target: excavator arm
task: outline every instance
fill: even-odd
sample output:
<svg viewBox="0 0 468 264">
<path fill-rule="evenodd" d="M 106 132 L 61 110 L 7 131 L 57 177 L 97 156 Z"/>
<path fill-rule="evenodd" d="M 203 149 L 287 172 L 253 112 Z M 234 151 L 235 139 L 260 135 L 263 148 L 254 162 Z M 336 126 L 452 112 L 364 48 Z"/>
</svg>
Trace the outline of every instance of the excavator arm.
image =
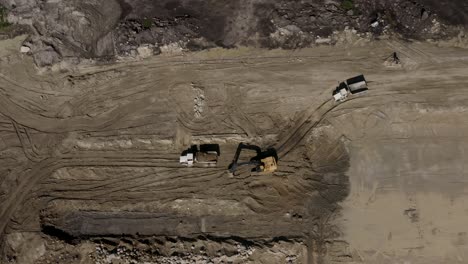
<svg viewBox="0 0 468 264">
<path fill-rule="evenodd" d="M 265 171 L 265 164 L 262 164 L 266 157 L 271 157 L 272 161 L 274 158 L 274 165 L 275 169 L 272 170 L 268 169 L 267 172 L 273 172 L 276 168 L 276 163 L 277 157 L 271 153 L 272 149 L 270 149 L 266 152 L 262 152 L 260 147 L 253 145 L 241 143 L 238 146 L 238 147 L 232 162 L 229 168 L 229 171 L 234 174 L 234 173 L 240 166 L 255 165 L 255 169 L 257 172 L 261 172 Z M 256 156 L 251 158 L 250 161 L 244 162 L 238 162 L 242 149 L 248 149 L 256 151 Z"/>
<path fill-rule="evenodd" d="M 229 169 L 231 173 L 235 172 L 239 166 L 252 165 L 259 165 L 259 161 L 257 161 L 252 159 L 250 160 L 251 161 L 238 163 L 238 160 L 240 156 L 242 149 L 246 149 L 255 150 L 257 154 L 257 156 L 261 154 L 261 150 L 260 147 L 253 145 L 241 143 L 239 143 L 239 144 L 232 162 Z"/>
</svg>

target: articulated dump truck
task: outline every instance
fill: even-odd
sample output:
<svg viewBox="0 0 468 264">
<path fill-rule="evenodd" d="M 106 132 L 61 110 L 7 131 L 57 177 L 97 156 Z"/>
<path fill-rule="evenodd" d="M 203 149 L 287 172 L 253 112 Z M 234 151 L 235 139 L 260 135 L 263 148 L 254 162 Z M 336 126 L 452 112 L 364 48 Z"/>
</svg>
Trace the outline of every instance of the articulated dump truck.
<svg viewBox="0 0 468 264">
<path fill-rule="evenodd" d="M 189 167 L 193 166 L 194 164 L 198 164 L 202 166 L 209 167 L 213 167 L 217 165 L 219 154 L 220 156 L 220 149 L 218 144 L 203 144 L 198 147 L 197 145 L 193 145 L 188 149 L 183 152 L 180 157 L 180 164 Z"/>
<path fill-rule="evenodd" d="M 332 94 L 336 102 L 342 102 L 346 100 L 349 94 L 353 94 L 352 95 L 364 92 L 368 90 L 366 78 L 365 80 L 364 75 L 358 75 L 358 76 L 348 79 L 345 81 L 340 83 L 333 92 Z"/>
</svg>

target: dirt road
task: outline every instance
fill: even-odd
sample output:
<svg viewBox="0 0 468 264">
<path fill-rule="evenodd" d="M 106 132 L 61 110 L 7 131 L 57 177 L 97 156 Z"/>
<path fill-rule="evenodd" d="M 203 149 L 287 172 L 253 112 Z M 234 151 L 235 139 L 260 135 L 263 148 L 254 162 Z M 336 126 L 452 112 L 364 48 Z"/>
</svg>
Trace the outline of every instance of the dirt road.
<svg viewBox="0 0 468 264">
<path fill-rule="evenodd" d="M 463 167 L 467 125 L 464 116 L 468 95 L 467 54 L 465 49 L 445 47 L 424 43 L 409 44 L 390 40 L 346 47 L 322 47 L 297 51 L 237 49 L 229 50 L 216 49 L 187 55 L 167 56 L 109 65 L 92 65 L 45 72 L 36 72 L 30 59 L 15 52 L 2 53 L 0 70 L 0 165 L 0 230 L 3 235 L 2 251 L 4 259 L 44 261 L 62 254 L 65 249 L 54 250 L 47 241 L 29 245 L 25 234 L 42 234 L 64 243 L 79 239 L 81 244 L 107 237 L 121 237 L 140 242 L 148 237 L 171 237 L 182 244 L 197 240 L 212 245 L 233 241 L 251 247 L 254 253 L 242 256 L 242 262 L 284 263 L 293 260 L 298 263 L 334 263 L 339 261 L 371 263 L 402 260 L 438 263 L 454 260 L 465 262 L 466 234 L 461 224 L 465 216 L 463 203 L 466 199 Z M 278 171 L 271 175 L 251 175 L 247 172 L 232 178 L 226 170 L 240 141 L 277 148 L 280 159 Z M 221 160 L 216 168 L 183 168 L 178 163 L 179 153 L 191 143 L 212 143 L 221 144 Z M 369 81 L 370 91 L 339 104 L 332 101 L 331 92 L 337 82 L 362 72 Z M 400 54 L 402 65 L 390 65 L 384 61 L 394 50 Z M 78 246 L 71 250 L 80 256 L 77 263 L 85 258 Z M 162 244 L 169 251 L 172 239 Z M 36 247 L 46 247 L 45 251 L 30 251 Z M 173 254 L 160 249 L 161 256 Z"/>
</svg>

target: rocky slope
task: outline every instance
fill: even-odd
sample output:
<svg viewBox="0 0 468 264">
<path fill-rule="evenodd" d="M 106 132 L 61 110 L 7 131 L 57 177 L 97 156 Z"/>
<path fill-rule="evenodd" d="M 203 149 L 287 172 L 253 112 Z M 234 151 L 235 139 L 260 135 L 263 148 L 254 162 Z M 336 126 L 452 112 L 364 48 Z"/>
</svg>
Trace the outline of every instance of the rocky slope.
<svg viewBox="0 0 468 264">
<path fill-rule="evenodd" d="M 349 28 L 356 29 L 358 33 L 369 34 L 373 37 L 395 33 L 407 38 L 426 39 L 451 37 L 459 33 L 459 26 L 467 24 L 468 5 L 464 1 L 402 0 L 393 1 L 375 0 L 339 0 L 275 1 L 263 0 L 241 1 L 212 0 L 208 1 L 194 0 L 163 0 L 159 1 L 141 0 L 90 0 L 86 1 L 72 0 L 49 1 L 29 0 L 1 0 L 0 2 L 8 11 L 8 21 L 14 24 L 29 25 L 31 32 L 31 37 L 25 44 L 39 66 L 47 66 L 65 59 L 75 61 L 81 58 L 88 58 L 109 60 L 121 56 L 147 56 L 166 51 L 197 50 L 213 47 L 255 46 L 260 47 L 293 49 L 319 44 L 332 44 L 336 41 L 332 36 L 334 32 Z"/>
</svg>

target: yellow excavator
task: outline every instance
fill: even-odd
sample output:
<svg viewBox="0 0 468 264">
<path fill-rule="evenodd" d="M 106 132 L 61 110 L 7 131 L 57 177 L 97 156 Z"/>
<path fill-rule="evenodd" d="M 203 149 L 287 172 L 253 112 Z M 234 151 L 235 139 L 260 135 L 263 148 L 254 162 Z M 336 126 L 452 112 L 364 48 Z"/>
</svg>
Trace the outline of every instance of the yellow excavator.
<svg viewBox="0 0 468 264">
<path fill-rule="evenodd" d="M 276 171 L 278 158 L 275 148 L 269 148 L 265 151 L 261 151 L 261 148 L 257 146 L 248 144 L 240 143 L 238 146 L 236 153 L 230 166 L 229 167 L 229 171 L 234 175 L 236 171 L 239 167 L 246 166 L 252 166 L 250 165 L 256 166 L 250 171 L 261 173 L 271 173 Z M 239 163 L 238 160 L 241 153 L 242 149 L 248 149 L 256 151 L 257 155 L 251 158 L 250 161 L 242 162 Z"/>
</svg>

